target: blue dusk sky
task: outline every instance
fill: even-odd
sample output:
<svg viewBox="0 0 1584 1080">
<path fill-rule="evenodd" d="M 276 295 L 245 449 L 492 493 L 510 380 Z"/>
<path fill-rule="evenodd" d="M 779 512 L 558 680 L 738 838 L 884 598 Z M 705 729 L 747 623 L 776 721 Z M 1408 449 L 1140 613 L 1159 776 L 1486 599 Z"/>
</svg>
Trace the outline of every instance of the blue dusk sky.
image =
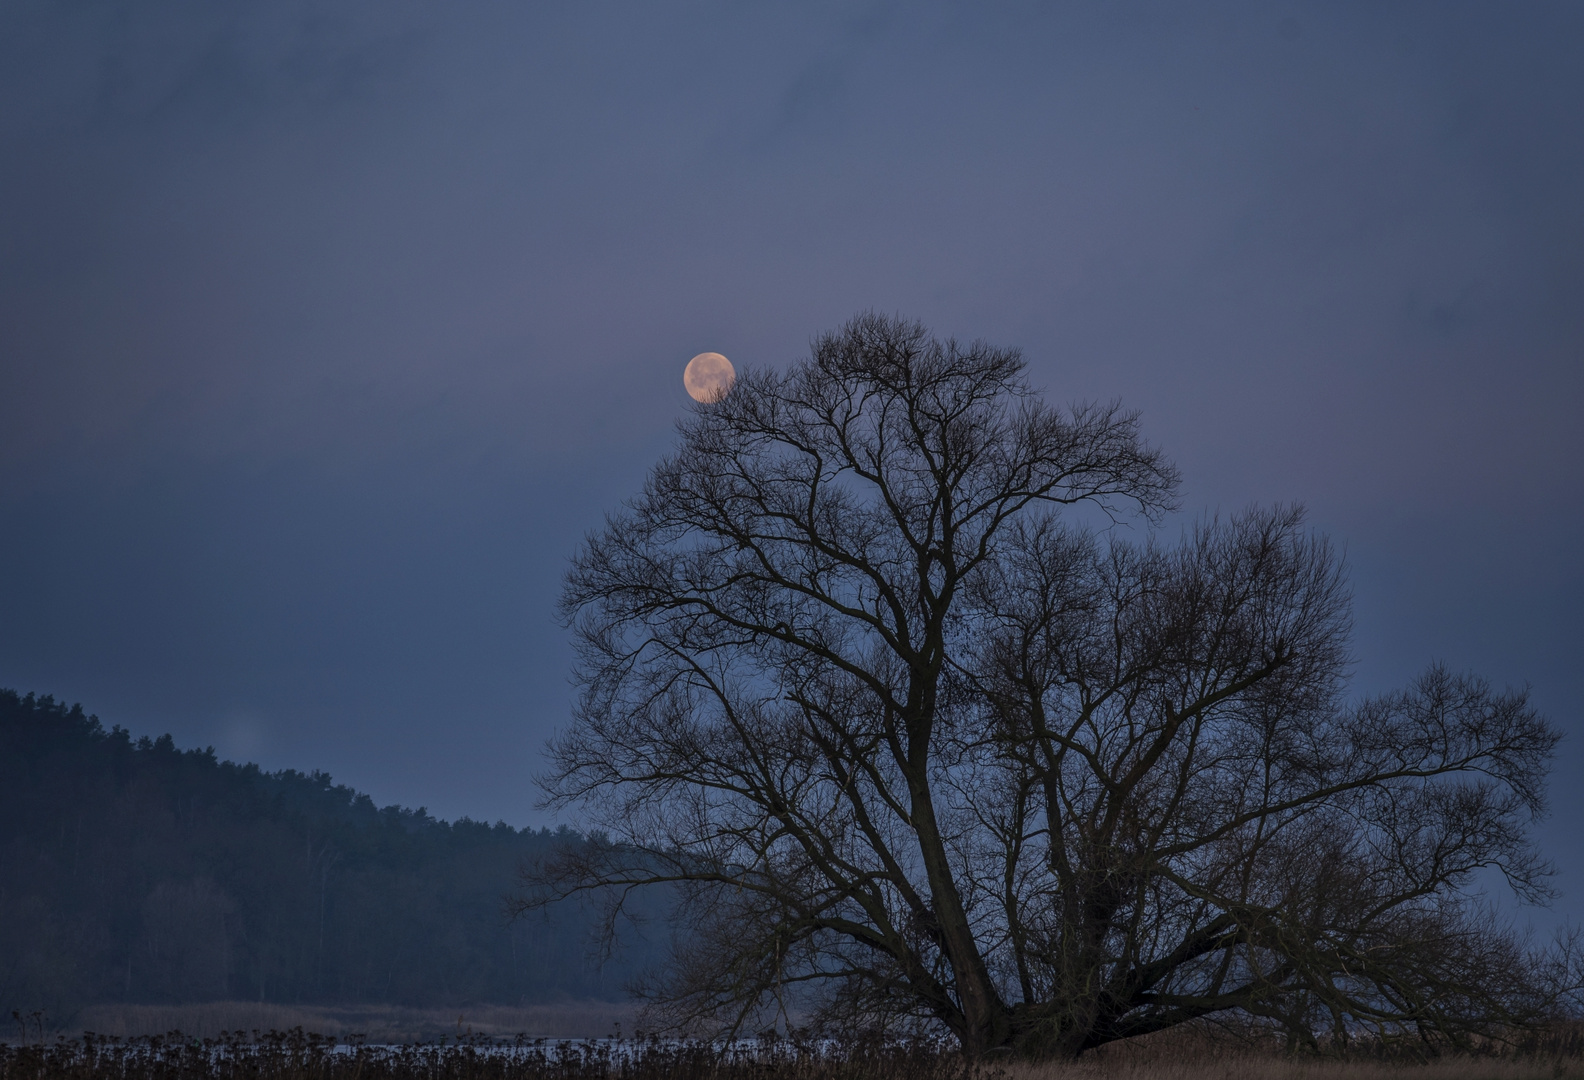
<svg viewBox="0 0 1584 1080">
<path fill-rule="evenodd" d="M 79 701 L 106 721 L 272 767 L 322 768 L 379 800 L 515 824 L 543 824 L 531 780 L 544 739 L 568 718 L 570 646 L 552 611 L 567 557 L 671 445 L 689 356 L 716 349 L 740 365 L 783 365 L 806 354 L 810 338 L 869 308 L 1026 351 L 1032 380 L 1056 400 L 1121 398 L 1184 471 L 1183 512 L 1165 532 L 1257 502 L 1298 501 L 1347 554 L 1355 590 L 1357 693 L 1398 687 L 1433 660 L 1521 686 L 1564 731 L 1542 842 L 1561 868 L 1558 914 L 1584 918 L 1584 423 L 1584 5 L 1576 3 L 543 3 L 260 0 L 68 3 L 15 0 L 0 12 L 0 685 Z"/>
</svg>

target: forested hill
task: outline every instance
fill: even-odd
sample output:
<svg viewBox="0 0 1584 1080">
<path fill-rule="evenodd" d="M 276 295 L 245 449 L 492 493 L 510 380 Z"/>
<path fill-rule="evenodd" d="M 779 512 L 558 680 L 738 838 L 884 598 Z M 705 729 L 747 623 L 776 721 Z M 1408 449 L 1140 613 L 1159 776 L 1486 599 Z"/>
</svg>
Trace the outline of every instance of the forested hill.
<svg viewBox="0 0 1584 1080">
<path fill-rule="evenodd" d="M 51 699 L 0 690 L 0 1014 L 42 1008 L 61 1018 L 94 1002 L 187 1002 L 228 999 L 326 1003 L 374 1002 L 419 1006 L 617 996 L 646 951 L 641 945 L 597 966 L 588 947 L 592 913 L 571 906 L 508 925 L 502 910 L 520 859 L 577 836 L 468 821 L 442 822 L 421 811 L 383 807 L 321 773 L 277 772 L 217 760 L 212 750 L 178 750 L 169 736 L 138 739 Z"/>
</svg>

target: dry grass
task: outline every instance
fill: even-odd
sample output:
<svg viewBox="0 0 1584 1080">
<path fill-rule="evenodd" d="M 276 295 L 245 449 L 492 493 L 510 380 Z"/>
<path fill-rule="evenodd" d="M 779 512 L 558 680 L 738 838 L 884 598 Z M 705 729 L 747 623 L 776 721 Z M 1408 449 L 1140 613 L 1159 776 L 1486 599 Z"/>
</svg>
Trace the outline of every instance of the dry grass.
<svg viewBox="0 0 1584 1080">
<path fill-rule="evenodd" d="M 634 1007 L 609 1002 L 575 1002 L 519 1008 L 487 1006 L 461 1012 L 373 1007 L 295 1007 L 242 1002 L 222 1002 L 183 1007 L 101 1006 L 84 1012 L 76 1026 L 98 1034 L 83 1039 L 34 1037 L 0 1047 L 0 1080 L 315 1080 L 1570 1080 L 1584 1080 L 1584 1025 L 1563 1025 L 1535 1037 L 1527 1054 L 1498 1057 L 1447 1057 L 1427 1063 L 1395 1062 L 1367 1056 L 1350 1060 L 1290 1058 L 1221 1033 L 1183 1029 L 1103 1048 L 1071 1063 L 1034 1063 L 1000 1060 L 971 1064 L 938 1046 L 876 1043 L 740 1043 L 724 1047 L 699 1042 L 594 1040 L 618 1032 L 633 1035 Z"/>
<path fill-rule="evenodd" d="M 86 1039 L 0 1046 L 0 1080 L 345 1080 L 1549 1080 L 1584 1077 L 1584 1059 L 1578 1056 L 1513 1059 L 1450 1058 L 1419 1065 L 1374 1061 L 1299 1061 L 1233 1047 L 1129 1047 L 1066 1064 L 966 1063 L 959 1056 L 916 1045 L 744 1044 L 718 1048 L 705 1043 L 582 1041 L 500 1043 L 482 1036 L 429 1044 L 338 1046 L 335 1039 L 297 1031 L 250 1037 L 234 1034 L 218 1041 L 164 1036 L 125 1040 Z"/>
<path fill-rule="evenodd" d="M 1574 1059 L 1535 1059 L 1517 1060 L 1446 1058 L 1425 1064 L 1398 1064 L 1370 1061 L 1296 1060 L 1253 1054 L 1216 1059 L 1146 1060 L 1112 1056 L 1059 1064 L 1011 1064 L 1003 1067 L 1008 1080 L 1555 1080 L 1584 1078 L 1584 1063 Z"/>
<path fill-rule="evenodd" d="M 1366 1054 L 1341 1057 L 1289 1057 L 1278 1052 L 1272 1043 L 1255 1044 L 1218 1029 L 1186 1027 L 1105 1046 L 1071 1063 L 1009 1063 L 1002 1068 L 1008 1080 L 1543 1080 L 1584 1079 L 1584 1030 L 1566 1023 L 1539 1035 L 1527 1053 L 1484 1056 L 1451 1055 L 1420 1063 L 1410 1057 L 1394 1060 Z"/>
<path fill-rule="evenodd" d="M 517 1007 L 490 1005 L 451 1009 L 406 1009 L 387 1006 L 297 1006 L 240 1001 L 223 1001 L 179 1006 L 106 1004 L 87 1007 L 62 1031 L 70 1035 L 85 1031 L 125 1038 L 178 1031 L 197 1038 L 214 1038 L 227 1031 L 285 1031 L 298 1028 L 343 1040 L 356 1034 L 373 1043 L 402 1043 L 431 1040 L 444 1036 L 482 1035 L 497 1038 L 600 1038 L 634 1031 L 638 1007 L 623 1002 L 575 1001 Z"/>
</svg>

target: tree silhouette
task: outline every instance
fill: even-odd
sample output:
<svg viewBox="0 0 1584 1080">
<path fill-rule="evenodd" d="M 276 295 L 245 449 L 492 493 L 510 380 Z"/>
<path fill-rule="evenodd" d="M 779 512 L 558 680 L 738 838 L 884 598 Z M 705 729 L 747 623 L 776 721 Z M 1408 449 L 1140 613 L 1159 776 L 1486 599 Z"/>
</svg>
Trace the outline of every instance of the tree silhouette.
<svg viewBox="0 0 1584 1080">
<path fill-rule="evenodd" d="M 1368 1032 L 1460 1040 L 1542 1015 L 1557 1000 L 1538 959 L 1485 917 L 1466 891 L 1474 874 L 1495 868 L 1527 899 L 1542 897 L 1547 870 L 1526 840 L 1556 732 L 1517 694 L 1433 668 L 1406 691 L 1351 705 L 1344 698 L 1350 602 L 1340 561 L 1294 509 L 1261 509 L 1201 525 L 1175 547 L 1071 523 L 1075 504 L 1152 519 L 1171 506 L 1177 475 L 1117 404 L 1051 408 L 1029 389 L 1017 351 L 937 340 L 919 325 L 869 314 L 818 340 L 809 359 L 784 372 L 747 371 L 725 399 L 696 407 L 639 495 L 584 544 L 566 580 L 563 611 L 575 631 L 582 693 L 573 724 L 553 742 L 548 804 L 580 807 L 612 837 L 528 866 L 519 911 L 585 891 L 602 891 L 616 911 L 643 885 L 675 888 L 682 927 L 671 964 L 644 987 L 675 1023 L 740 1026 L 791 1010 L 825 1024 L 943 1025 L 970 1051 L 1062 1055 L 1210 1015 L 1237 1014 L 1286 1029 L 1295 1043 Z"/>
</svg>

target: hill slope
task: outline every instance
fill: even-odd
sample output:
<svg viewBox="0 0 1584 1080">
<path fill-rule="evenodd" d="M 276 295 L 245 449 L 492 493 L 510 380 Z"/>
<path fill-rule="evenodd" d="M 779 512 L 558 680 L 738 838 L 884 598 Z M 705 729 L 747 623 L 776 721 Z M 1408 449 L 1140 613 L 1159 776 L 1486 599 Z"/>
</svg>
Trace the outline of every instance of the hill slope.
<svg viewBox="0 0 1584 1080">
<path fill-rule="evenodd" d="M 570 907 L 508 925 L 501 912 L 519 861 L 556 843 L 580 842 L 575 834 L 435 819 L 421 810 L 385 807 L 317 772 L 264 772 L 255 766 L 218 761 L 212 750 L 178 750 L 169 736 L 141 740 L 53 700 L 0 689 L 0 1014 L 42 1008 L 61 1018 L 93 1002 L 188 1002 L 231 999 L 436 1006 L 484 1002 L 514 1004 L 570 997 L 614 997 L 652 948 L 639 945 L 603 965 L 594 964 L 589 947 L 592 913 Z"/>
</svg>

